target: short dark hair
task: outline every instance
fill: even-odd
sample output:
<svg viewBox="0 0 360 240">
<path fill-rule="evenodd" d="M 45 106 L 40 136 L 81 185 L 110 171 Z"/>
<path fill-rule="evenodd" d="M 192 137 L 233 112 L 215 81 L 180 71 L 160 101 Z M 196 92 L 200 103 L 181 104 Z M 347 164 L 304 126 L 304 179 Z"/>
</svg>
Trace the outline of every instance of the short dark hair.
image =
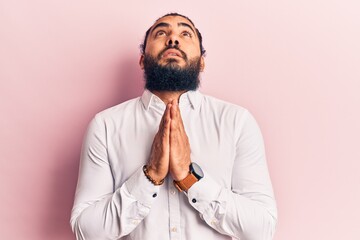
<svg viewBox="0 0 360 240">
<path fill-rule="evenodd" d="M 191 19 L 188 18 L 188 17 L 178 13 L 174 12 L 175 13 L 169 13 L 164 15 L 156 20 L 155 22 L 162 18 L 169 16 L 179 16 L 184 18 L 188 20 L 195 28 L 196 33 L 198 36 L 200 44 L 200 48 L 201 56 L 205 56 L 204 55 L 206 51 L 203 46 L 202 41 L 202 36 L 200 32 L 195 26 Z M 151 30 L 152 26 L 146 31 L 145 35 L 144 40 L 142 44 L 140 44 L 140 49 L 142 54 L 144 54 L 145 53 L 146 45 L 147 40 Z"/>
</svg>

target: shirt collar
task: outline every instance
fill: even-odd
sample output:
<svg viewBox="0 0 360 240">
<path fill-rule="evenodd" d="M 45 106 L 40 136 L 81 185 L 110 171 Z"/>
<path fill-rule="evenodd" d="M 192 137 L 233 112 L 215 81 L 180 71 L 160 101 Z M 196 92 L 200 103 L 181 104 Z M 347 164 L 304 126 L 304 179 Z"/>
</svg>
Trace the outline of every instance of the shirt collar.
<svg viewBox="0 0 360 240">
<path fill-rule="evenodd" d="M 185 106 L 183 107 L 190 106 L 192 109 L 197 110 L 200 105 L 201 97 L 201 93 L 197 90 L 193 91 L 188 91 L 184 93 L 180 96 L 179 105 L 180 106 Z M 145 109 L 148 110 L 151 106 L 155 106 L 161 104 L 165 106 L 161 99 L 154 94 L 149 91 L 149 90 L 145 89 L 141 97 L 141 101 Z"/>
</svg>

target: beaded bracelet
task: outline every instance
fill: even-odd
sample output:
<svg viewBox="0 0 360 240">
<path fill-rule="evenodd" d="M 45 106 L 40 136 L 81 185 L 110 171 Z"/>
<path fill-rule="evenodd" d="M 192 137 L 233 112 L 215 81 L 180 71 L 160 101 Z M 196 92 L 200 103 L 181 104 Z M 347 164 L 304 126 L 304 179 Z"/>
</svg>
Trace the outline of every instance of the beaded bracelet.
<svg viewBox="0 0 360 240">
<path fill-rule="evenodd" d="M 143 167 L 143 171 L 148 180 L 153 184 L 157 186 L 162 185 L 164 183 L 164 179 L 163 179 L 159 181 L 154 180 L 149 174 L 147 167 L 147 165 L 144 165 Z"/>
</svg>

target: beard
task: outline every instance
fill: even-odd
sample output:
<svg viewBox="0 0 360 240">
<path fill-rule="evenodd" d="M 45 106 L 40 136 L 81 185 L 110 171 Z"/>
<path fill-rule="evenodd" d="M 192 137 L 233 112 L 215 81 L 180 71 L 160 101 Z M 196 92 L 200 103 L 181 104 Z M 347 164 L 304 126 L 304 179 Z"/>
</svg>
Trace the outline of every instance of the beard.
<svg viewBox="0 0 360 240">
<path fill-rule="evenodd" d="M 153 57 L 145 54 L 143 64 L 144 64 L 144 68 L 145 88 L 151 91 L 183 91 L 196 90 L 199 86 L 200 81 L 199 76 L 201 64 L 200 57 L 198 57 L 192 60 L 188 60 L 183 52 L 183 57 L 187 64 L 183 68 L 177 65 L 178 60 L 173 58 L 169 58 L 164 66 L 160 65 L 158 62 L 162 54 L 159 54 L 158 58 Z"/>
</svg>

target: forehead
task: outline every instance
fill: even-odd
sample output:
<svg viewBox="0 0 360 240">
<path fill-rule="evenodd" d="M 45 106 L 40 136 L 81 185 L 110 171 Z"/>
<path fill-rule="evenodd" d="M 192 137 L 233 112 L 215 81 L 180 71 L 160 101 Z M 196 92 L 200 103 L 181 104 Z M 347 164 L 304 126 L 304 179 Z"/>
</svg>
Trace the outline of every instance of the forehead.
<svg viewBox="0 0 360 240">
<path fill-rule="evenodd" d="M 167 16 L 159 19 L 152 25 L 151 30 L 158 24 L 161 23 L 166 23 L 170 25 L 172 27 L 177 27 L 178 25 L 178 23 L 185 23 L 189 25 L 194 29 L 195 29 L 194 25 L 187 19 L 183 17 L 179 16 Z"/>
</svg>

